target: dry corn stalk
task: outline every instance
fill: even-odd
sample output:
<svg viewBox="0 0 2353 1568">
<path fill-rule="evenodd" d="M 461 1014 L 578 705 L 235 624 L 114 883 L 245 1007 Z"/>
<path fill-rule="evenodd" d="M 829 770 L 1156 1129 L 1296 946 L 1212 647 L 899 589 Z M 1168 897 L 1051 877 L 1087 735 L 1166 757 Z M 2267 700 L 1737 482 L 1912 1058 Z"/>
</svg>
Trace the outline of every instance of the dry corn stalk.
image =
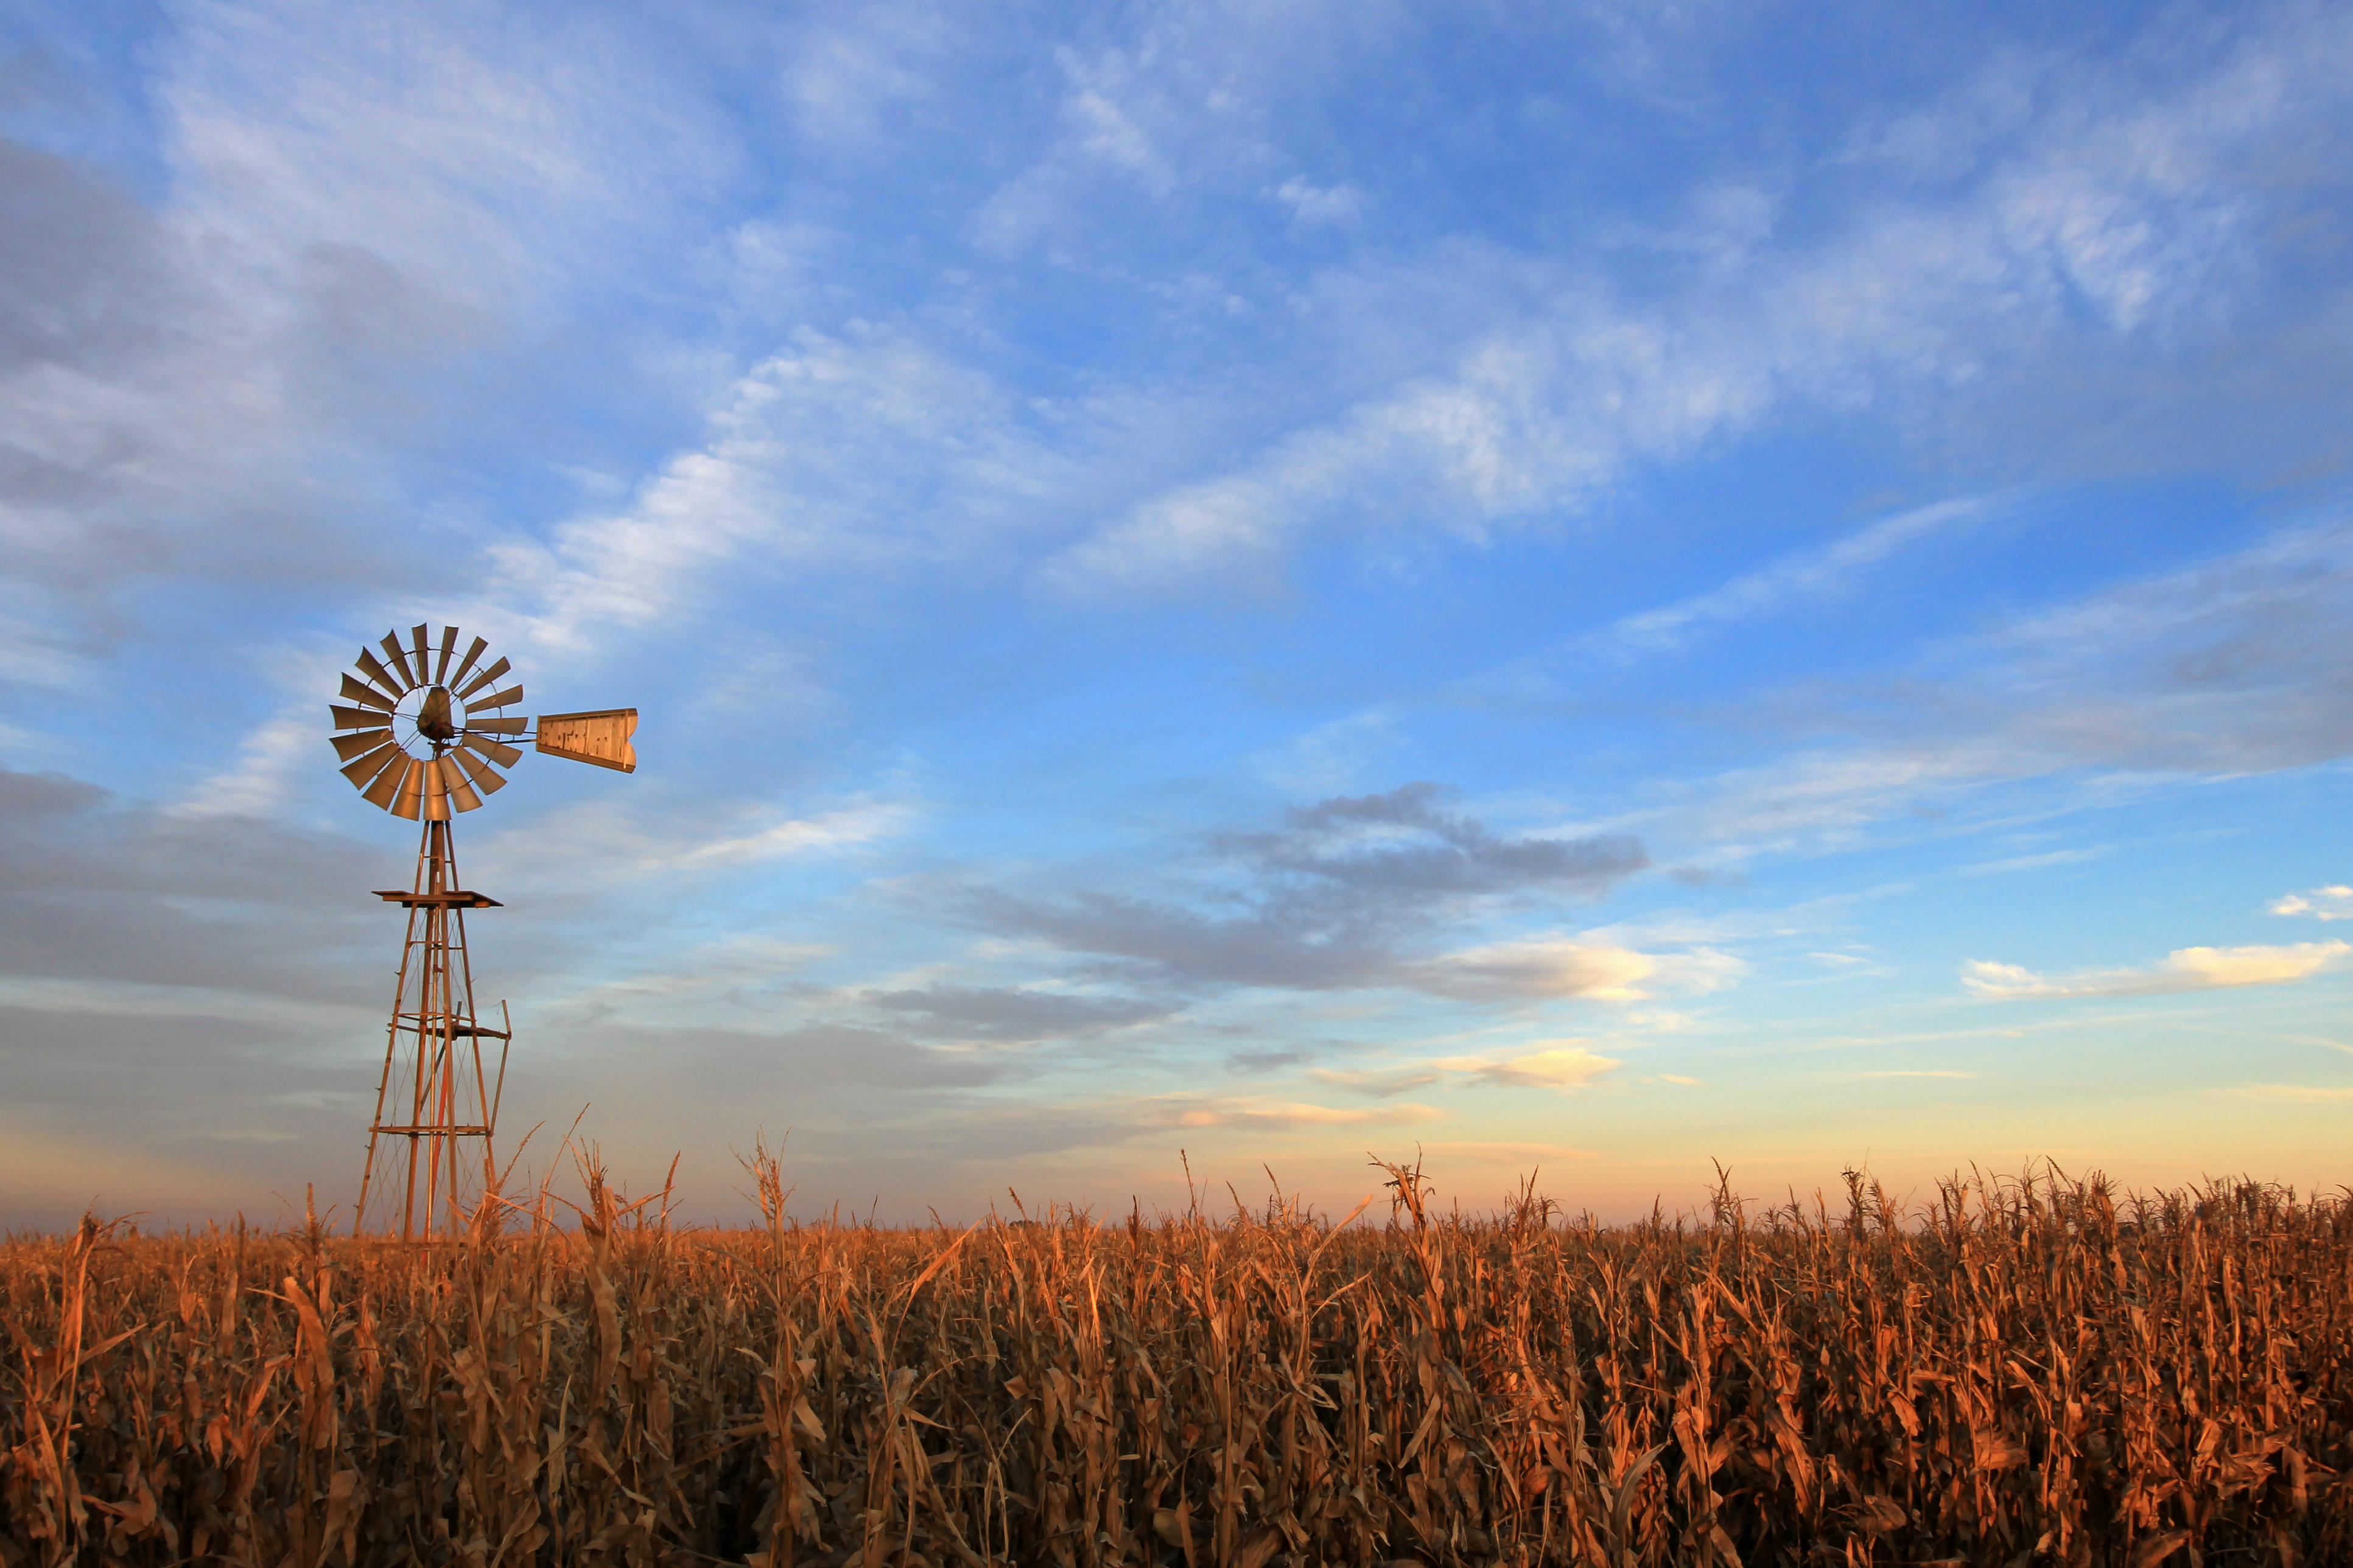
<svg viewBox="0 0 2353 1568">
<path fill-rule="evenodd" d="M 488 1214 L 465 1243 L 406 1247 L 296 1232 L 112 1237 L 107 1226 L 0 1244 L 0 1307 L 13 1376 L 0 1386 L 0 1563 L 513 1564 L 744 1563 L 774 1568 L 1446 1563 L 2054 1563 L 2147 1568 L 2184 1553 L 2294 1565 L 2353 1560 L 2353 1205 L 2245 1184 L 2122 1201 L 2097 1179 L 1954 1180 L 1909 1224 L 1858 1177 L 1840 1215 L 1790 1205 L 1753 1219 L 1726 1190 L 1708 1223 L 1564 1224 L 1528 1190 L 1493 1220 L 1436 1215 L 1416 1171 L 1391 1167 L 1398 1205 L 1387 1227 L 1334 1226 L 1280 1199 L 1261 1212 L 1102 1226 L 1072 1215 L 956 1233 L 793 1223 L 774 1161 L 754 1162 L 768 1224 L 751 1232 L 683 1231 L 618 1197 L 592 1165 L 575 1225 L 561 1227 L 543 1201 L 509 1235 Z"/>
</svg>

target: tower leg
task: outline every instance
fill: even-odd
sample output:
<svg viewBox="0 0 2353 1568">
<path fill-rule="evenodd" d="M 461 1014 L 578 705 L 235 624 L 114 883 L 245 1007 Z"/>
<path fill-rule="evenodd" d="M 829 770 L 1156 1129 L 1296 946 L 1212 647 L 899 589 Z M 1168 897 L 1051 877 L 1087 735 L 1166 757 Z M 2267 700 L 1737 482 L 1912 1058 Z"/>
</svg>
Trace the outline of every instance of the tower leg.
<svg viewBox="0 0 2353 1568">
<path fill-rule="evenodd" d="M 448 1235 L 459 1235 L 493 1176 L 495 1097 L 487 1091 L 465 940 L 463 910 L 481 901 L 459 886 L 448 821 L 425 821 L 412 892 L 381 894 L 407 905 L 407 925 L 354 1230 L 422 1241 L 445 1212 Z M 480 1161 L 463 1155 L 464 1140 L 480 1140 Z M 503 1040 L 508 1030 L 487 1031 Z"/>
</svg>

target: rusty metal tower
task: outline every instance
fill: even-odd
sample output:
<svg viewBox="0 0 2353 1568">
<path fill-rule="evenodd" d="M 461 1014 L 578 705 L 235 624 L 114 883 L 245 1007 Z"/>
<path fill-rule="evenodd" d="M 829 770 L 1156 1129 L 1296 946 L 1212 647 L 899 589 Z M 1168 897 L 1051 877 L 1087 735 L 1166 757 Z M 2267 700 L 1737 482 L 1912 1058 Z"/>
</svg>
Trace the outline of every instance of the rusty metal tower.
<svg viewBox="0 0 2353 1568">
<path fill-rule="evenodd" d="M 413 886 L 375 895 L 406 909 L 407 923 L 354 1231 L 423 1240 L 440 1224 L 452 1235 L 462 1229 L 494 1168 L 493 1142 L 512 1030 L 503 1002 L 495 1027 L 477 1016 L 464 919 L 466 910 L 501 907 L 498 901 L 462 887 L 454 851 L 452 818 L 502 787 L 525 740 L 543 753 L 633 773 L 636 709 L 541 716 L 537 722 L 505 711 L 523 699 L 521 684 L 499 688 L 511 667 L 503 658 L 483 666 L 486 640 L 476 637 L 460 658 L 458 628 L 417 625 L 406 644 L 396 632 L 382 639 L 385 659 L 364 647 L 343 681 L 332 736 L 345 775 L 372 805 L 423 826 Z M 485 1041 L 496 1042 L 496 1065 L 486 1060 Z"/>
</svg>

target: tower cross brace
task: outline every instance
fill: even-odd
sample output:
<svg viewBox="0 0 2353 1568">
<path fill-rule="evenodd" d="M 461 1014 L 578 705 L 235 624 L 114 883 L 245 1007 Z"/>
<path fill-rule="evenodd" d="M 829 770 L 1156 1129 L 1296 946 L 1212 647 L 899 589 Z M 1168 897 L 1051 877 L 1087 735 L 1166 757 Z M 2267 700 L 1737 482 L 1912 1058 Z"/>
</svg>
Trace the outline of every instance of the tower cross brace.
<svg viewBox="0 0 2353 1568">
<path fill-rule="evenodd" d="M 429 1237 L 441 1215 L 451 1236 L 464 1231 L 474 1205 L 495 1178 L 493 1144 L 511 1030 L 502 1003 L 500 1027 L 486 1027 L 476 1016 L 464 925 L 467 910 L 501 907 L 498 901 L 459 887 L 449 821 L 424 822 L 413 888 L 378 891 L 376 897 L 407 907 L 407 925 L 358 1208 L 359 1229 L 416 1241 Z M 484 1063 L 483 1040 L 500 1042 L 495 1069 Z"/>
</svg>

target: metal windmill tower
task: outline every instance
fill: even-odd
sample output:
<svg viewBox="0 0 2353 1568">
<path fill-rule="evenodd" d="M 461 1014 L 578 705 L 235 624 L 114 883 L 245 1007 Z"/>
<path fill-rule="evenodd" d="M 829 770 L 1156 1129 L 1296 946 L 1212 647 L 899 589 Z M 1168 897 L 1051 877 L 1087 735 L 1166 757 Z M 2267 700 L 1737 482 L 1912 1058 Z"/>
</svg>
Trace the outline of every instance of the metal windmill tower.
<svg viewBox="0 0 2353 1568">
<path fill-rule="evenodd" d="M 375 894 L 407 910 L 408 920 L 355 1227 L 415 1240 L 429 1236 L 440 1213 L 454 1234 L 493 1167 L 492 1144 L 512 1029 L 502 1002 L 496 1027 L 477 1018 L 464 928 L 464 911 L 501 906 L 459 881 L 451 830 L 453 814 L 474 809 L 503 784 L 526 740 L 543 753 L 631 773 L 636 709 L 543 715 L 536 721 L 506 713 L 523 695 L 503 657 L 485 665 L 486 640 L 478 637 L 458 656 L 459 627 L 417 626 L 405 645 L 396 631 L 382 639 L 383 659 L 364 647 L 332 709 L 342 770 L 369 803 L 423 826 L 414 886 Z M 484 1040 L 498 1042 L 496 1066 L 485 1063 Z M 463 1147 L 479 1140 L 479 1158 Z"/>
</svg>

